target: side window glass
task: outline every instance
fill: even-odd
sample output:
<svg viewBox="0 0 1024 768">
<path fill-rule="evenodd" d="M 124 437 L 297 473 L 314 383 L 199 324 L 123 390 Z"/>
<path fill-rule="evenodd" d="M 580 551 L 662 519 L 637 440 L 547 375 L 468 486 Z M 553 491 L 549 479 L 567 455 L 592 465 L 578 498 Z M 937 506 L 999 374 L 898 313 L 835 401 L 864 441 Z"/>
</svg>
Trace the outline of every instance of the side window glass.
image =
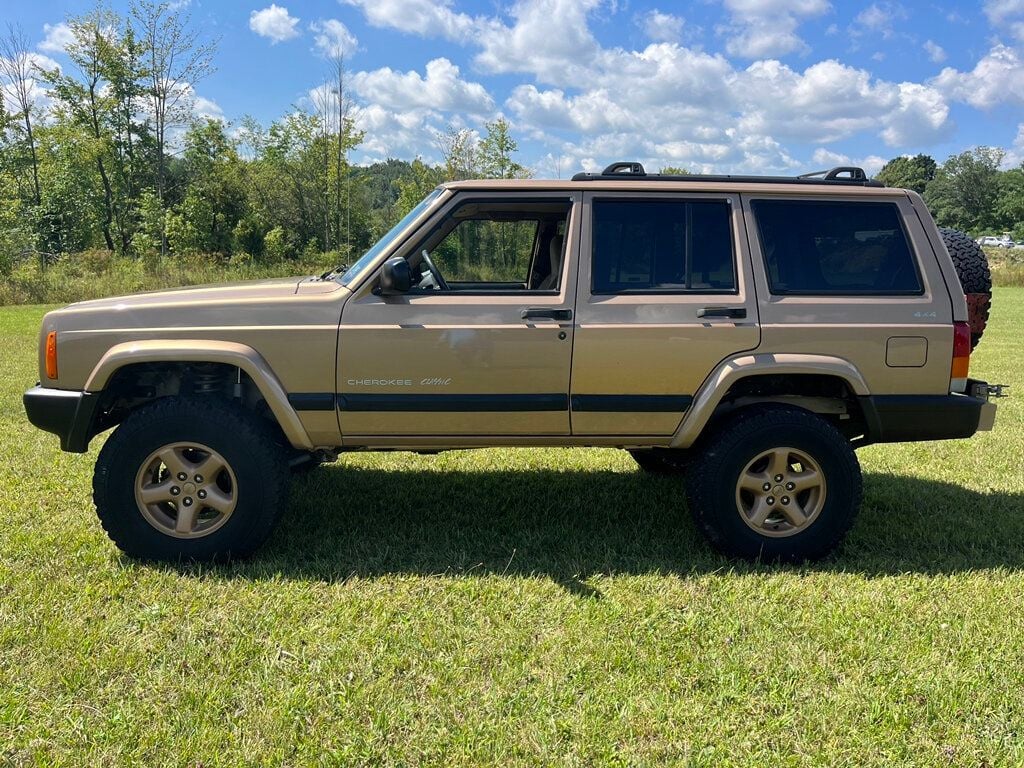
<svg viewBox="0 0 1024 768">
<path fill-rule="evenodd" d="M 771 290 L 775 294 L 818 295 L 912 295 L 922 293 L 920 276 L 895 204 L 868 202 L 838 202 L 799 200 L 758 200 L 752 202 Z"/>
<path fill-rule="evenodd" d="M 512 202 L 467 202 L 452 211 L 439 227 L 420 244 L 409 258 L 420 290 L 479 291 L 538 291 L 559 289 L 566 249 L 565 234 L 572 203 L 566 201 L 519 200 Z M 428 262 L 432 263 L 439 276 L 432 273 Z"/>
<path fill-rule="evenodd" d="M 593 235 L 592 291 L 596 294 L 611 294 L 629 292 L 687 292 L 728 293 L 737 291 L 733 251 L 730 207 L 726 201 L 599 200 L 593 203 Z"/>
</svg>

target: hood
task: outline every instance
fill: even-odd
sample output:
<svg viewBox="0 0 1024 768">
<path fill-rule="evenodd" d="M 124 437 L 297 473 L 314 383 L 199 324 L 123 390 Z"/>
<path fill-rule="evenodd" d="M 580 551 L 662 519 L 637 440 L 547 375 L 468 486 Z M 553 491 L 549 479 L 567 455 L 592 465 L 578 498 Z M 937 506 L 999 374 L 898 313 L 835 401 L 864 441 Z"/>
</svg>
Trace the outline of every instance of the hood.
<svg viewBox="0 0 1024 768">
<path fill-rule="evenodd" d="M 68 306 L 66 310 L 106 310 L 125 311 L 152 307 L 193 305 L 200 306 L 272 299 L 295 295 L 303 282 L 311 279 L 307 277 L 289 277 L 177 288 L 77 302 Z"/>
</svg>

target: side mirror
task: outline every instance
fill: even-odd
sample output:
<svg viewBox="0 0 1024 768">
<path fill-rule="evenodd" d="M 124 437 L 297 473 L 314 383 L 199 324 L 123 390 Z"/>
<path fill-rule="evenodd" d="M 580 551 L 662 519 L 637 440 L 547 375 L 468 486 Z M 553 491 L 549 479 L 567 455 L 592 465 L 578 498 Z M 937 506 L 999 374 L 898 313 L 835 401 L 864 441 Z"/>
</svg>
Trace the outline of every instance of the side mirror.
<svg viewBox="0 0 1024 768">
<path fill-rule="evenodd" d="M 411 269 L 408 262 L 400 257 L 394 257 L 385 262 L 382 266 L 379 281 L 379 291 L 381 295 L 396 295 L 408 292 L 412 286 L 412 278 Z"/>
</svg>

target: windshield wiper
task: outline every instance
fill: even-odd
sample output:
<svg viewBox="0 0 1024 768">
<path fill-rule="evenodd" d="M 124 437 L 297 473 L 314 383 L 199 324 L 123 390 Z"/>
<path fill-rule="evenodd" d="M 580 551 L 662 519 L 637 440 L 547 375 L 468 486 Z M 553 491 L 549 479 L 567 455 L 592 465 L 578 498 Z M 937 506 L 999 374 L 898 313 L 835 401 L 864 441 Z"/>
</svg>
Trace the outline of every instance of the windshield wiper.
<svg viewBox="0 0 1024 768">
<path fill-rule="evenodd" d="M 350 269 L 350 265 L 342 264 L 322 274 L 319 278 L 322 282 L 328 280 L 339 274 L 346 272 Z"/>
</svg>

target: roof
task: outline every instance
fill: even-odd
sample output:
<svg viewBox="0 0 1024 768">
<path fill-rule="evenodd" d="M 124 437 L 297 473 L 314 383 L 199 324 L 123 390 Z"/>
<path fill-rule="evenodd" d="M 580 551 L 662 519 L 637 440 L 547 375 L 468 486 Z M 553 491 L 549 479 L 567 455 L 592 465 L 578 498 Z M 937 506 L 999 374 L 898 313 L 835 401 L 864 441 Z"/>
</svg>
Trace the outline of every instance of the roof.
<svg viewBox="0 0 1024 768">
<path fill-rule="evenodd" d="M 795 177 L 773 176 L 647 174 L 639 163 L 614 163 L 599 174 L 580 173 L 567 180 L 515 179 L 486 179 L 451 182 L 441 185 L 451 190 L 592 191 L 597 189 L 623 191 L 654 191 L 721 192 L 755 191 L 765 193 L 798 193 L 814 190 L 831 194 L 885 196 L 901 196 L 907 194 L 905 190 L 885 187 L 881 182 L 868 178 L 861 168 L 843 167 Z"/>
</svg>

